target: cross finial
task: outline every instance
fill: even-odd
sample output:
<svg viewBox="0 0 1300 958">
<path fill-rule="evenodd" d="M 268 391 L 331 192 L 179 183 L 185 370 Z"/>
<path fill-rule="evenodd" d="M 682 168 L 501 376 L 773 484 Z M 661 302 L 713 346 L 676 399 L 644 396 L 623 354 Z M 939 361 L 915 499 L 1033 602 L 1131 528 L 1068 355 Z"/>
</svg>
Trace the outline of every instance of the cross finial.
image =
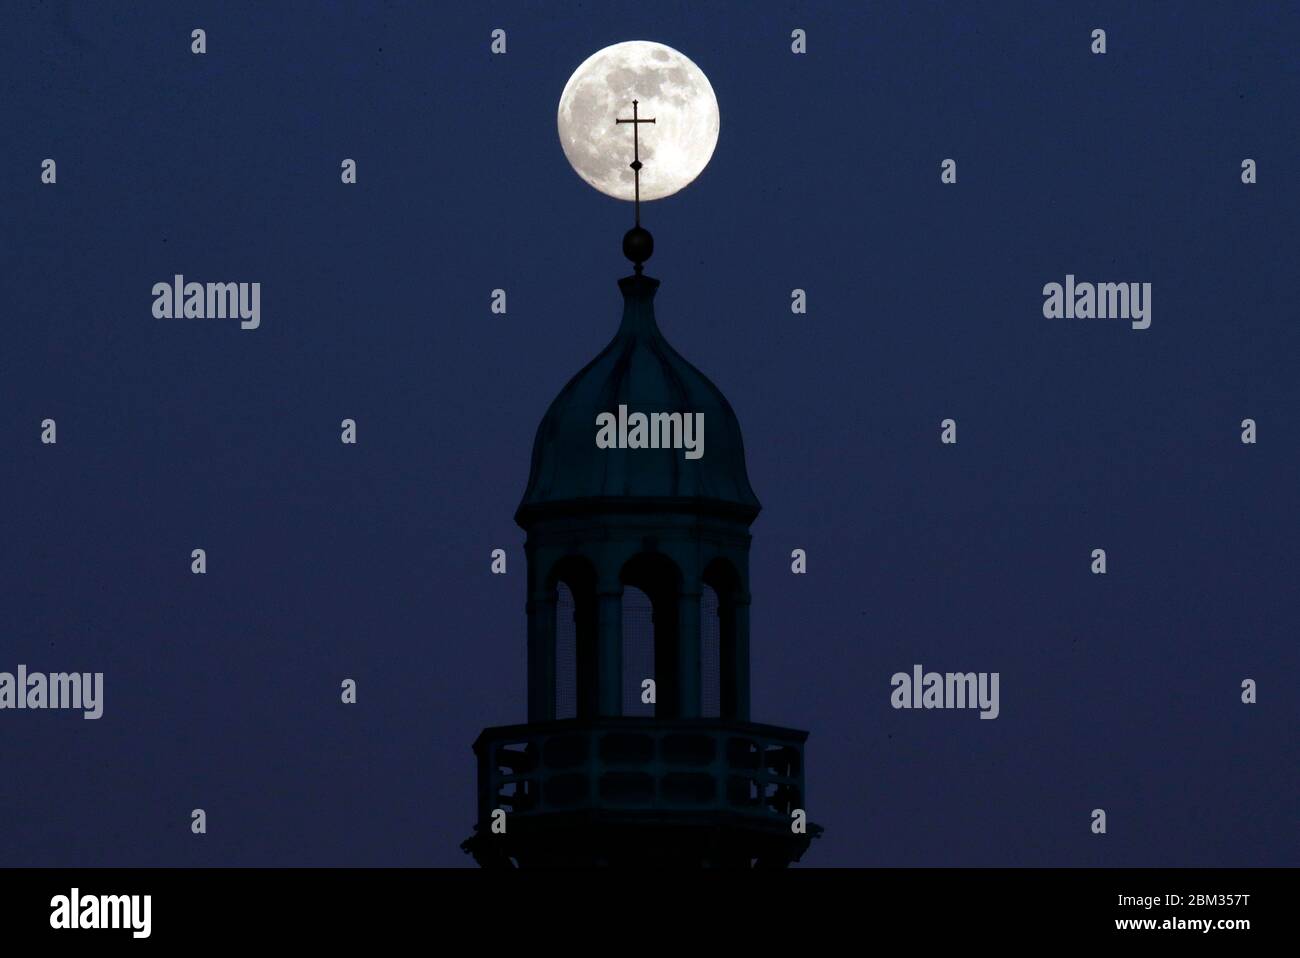
<svg viewBox="0 0 1300 958">
<path fill-rule="evenodd" d="M 634 159 L 630 166 L 634 172 L 635 190 L 635 221 L 636 227 L 640 228 L 639 213 L 639 173 L 642 167 L 642 163 L 639 159 L 639 124 L 646 123 L 655 123 L 655 118 L 639 118 L 638 111 L 638 100 L 633 98 L 633 117 L 629 119 L 621 118 L 616 118 L 616 124 L 630 123 L 633 125 L 634 139 Z"/>
</svg>

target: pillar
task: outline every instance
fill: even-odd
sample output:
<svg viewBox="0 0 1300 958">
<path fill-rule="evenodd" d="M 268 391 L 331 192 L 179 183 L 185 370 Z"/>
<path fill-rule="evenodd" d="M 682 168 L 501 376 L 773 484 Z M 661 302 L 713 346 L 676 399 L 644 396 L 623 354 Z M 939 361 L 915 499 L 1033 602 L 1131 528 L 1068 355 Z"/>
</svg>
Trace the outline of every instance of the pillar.
<svg viewBox="0 0 1300 958">
<path fill-rule="evenodd" d="M 556 679 L 555 636 L 556 594 L 554 590 L 540 590 L 532 592 L 527 606 L 528 628 L 528 722 L 550 721 L 555 718 Z"/>
<path fill-rule="evenodd" d="M 678 716 L 685 718 L 698 718 L 702 713 L 702 688 L 701 637 L 700 619 L 701 615 L 701 586 L 697 580 L 683 582 L 683 590 L 678 597 L 678 606 L 676 676 Z"/>
<path fill-rule="evenodd" d="M 732 674 L 734 701 L 732 705 L 733 717 L 740 721 L 750 721 L 750 595 L 746 593 L 737 598 L 732 612 L 733 622 L 733 653 Z"/>
</svg>

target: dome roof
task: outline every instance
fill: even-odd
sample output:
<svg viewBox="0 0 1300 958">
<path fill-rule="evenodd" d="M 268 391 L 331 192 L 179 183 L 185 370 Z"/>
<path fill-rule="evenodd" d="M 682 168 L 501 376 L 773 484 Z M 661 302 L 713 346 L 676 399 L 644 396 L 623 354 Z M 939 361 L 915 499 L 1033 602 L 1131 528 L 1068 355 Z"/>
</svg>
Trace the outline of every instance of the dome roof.
<svg viewBox="0 0 1300 958">
<path fill-rule="evenodd" d="M 660 282 L 646 276 L 631 276 L 618 281 L 624 297 L 623 321 L 614 339 L 567 384 L 552 403 L 536 433 L 527 488 L 516 516 L 520 523 L 563 502 L 571 509 L 678 508 L 727 512 L 751 521 L 761 508 L 747 477 L 740 424 L 722 392 L 668 344 L 654 321 L 653 298 Z M 688 459 L 683 448 L 599 448 L 597 416 L 608 412 L 618 419 L 620 406 L 626 406 L 626 415 L 661 413 L 703 414 L 702 456 Z"/>
</svg>

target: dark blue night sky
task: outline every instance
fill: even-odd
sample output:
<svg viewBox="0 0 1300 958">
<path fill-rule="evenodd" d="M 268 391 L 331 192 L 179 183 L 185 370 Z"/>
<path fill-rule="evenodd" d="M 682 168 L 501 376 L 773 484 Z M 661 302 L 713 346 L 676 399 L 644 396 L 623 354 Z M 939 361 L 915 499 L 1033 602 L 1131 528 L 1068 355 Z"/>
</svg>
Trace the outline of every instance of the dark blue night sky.
<svg viewBox="0 0 1300 958">
<path fill-rule="evenodd" d="M 511 519 L 526 482 L 534 430 L 553 396 L 615 333 L 630 207 L 592 191 L 568 167 L 555 132 L 555 104 L 571 71 L 596 49 L 626 39 L 655 39 L 685 52 L 710 76 L 723 116 L 718 151 L 695 185 L 642 211 L 656 238 L 657 318 L 667 338 L 726 393 L 745 431 L 750 478 L 764 509 L 753 528 L 753 718 L 808 730 L 808 814 L 825 828 L 805 865 L 1296 865 L 1300 816 L 1297 570 L 1300 317 L 1295 306 L 1300 10 L 1289 4 L 1111 3 L 70 4 L 12 3 L 0 39 L 0 491 L 0 670 L 104 671 L 106 713 L 0 711 L 0 865 L 460 865 L 474 818 L 474 739 L 482 727 L 525 720 L 524 535 Z M 917 664 L 940 671 L 1000 671 L 1002 715 L 891 709 L 889 676 Z M 261 326 L 152 318 L 150 288 L 174 276 L 262 283 Z M 1152 324 L 1043 318 L 1042 287 L 1071 273 L 1081 280 L 1152 282 Z M 508 549 L 510 574 L 488 574 L 495 547 Z M 357 679 L 359 704 L 339 704 L 342 678 Z M 339 183 L 342 158 L 358 160 L 358 185 Z M 340 420 L 358 421 L 358 445 L 339 443 Z M 1107 549 L 1109 574 L 1089 574 L 1090 552 Z M 790 574 L 791 549 L 807 549 L 808 575 Z M 939 183 L 943 158 L 958 160 L 958 185 Z M 43 158 L 58 160 L 57 186 L 39 183 Z M 956 447 L 938 442 L 945 417 L 959 422 Z M 1108 31 L 1107 55 L 1089 53 L 1092 28 Z M 1107 810 L 1108 835 L 1091 835 L 1089 812 Z M 192 28 L 207 29 L 208 54 L 190 54 Z M 39 443 L 44 418 L 58 420 L 58 445 Z M 208 575 L 189 573 L 195 547 L 208 550 Z M 488 52 L 495 27 L 508 30 L 508 54 Z M 208 811 L 208 835 L 189 832 L 194 807 Z M 1258 681 L 1258 705 L 1240 703 L 1242 679 Z M 808 31 L 808 54 L 789 52 L 794 27 Z M 1258 421 L 1258 445 L 1238 440 L 1245 417 Z M 793 288 L 807 289 L 808 314 L 789 311 Z M 496 287 L 508 290 L 508 314 L 489 312 Z M 1258 184 L 1240 183 L 1245 157 L 1258 161 Z"/>
</svg>

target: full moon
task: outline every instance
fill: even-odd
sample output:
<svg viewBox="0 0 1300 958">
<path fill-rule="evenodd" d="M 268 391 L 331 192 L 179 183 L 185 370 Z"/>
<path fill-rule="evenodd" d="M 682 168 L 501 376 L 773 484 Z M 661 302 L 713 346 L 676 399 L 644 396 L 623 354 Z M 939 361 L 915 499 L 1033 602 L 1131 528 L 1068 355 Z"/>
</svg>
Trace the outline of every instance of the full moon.
<svg viewBox="0 0 1300 958">
<path fill-rule="evenodd" d="M 617 118 L 632 119 L 632 99 L 638 100 L 638 116 L 656 122 L 638 124 L 642 201 L 660 199 L 676 193 L 696 179 L 708 163 L 717 144 L 720 122 L 717 99 L 706 76 L 695 63 L 678 51 L 657 42 L 637 40 L 619 43 L 602 49 L 583 62 L 569 78 L 560 99 L 556 123 L 564 152 L 574 170 L 591 186 L 609 196 L 630 201 L 634 199 L 633 150 L 633 124 L 616 124 Z"/>
</svg>

